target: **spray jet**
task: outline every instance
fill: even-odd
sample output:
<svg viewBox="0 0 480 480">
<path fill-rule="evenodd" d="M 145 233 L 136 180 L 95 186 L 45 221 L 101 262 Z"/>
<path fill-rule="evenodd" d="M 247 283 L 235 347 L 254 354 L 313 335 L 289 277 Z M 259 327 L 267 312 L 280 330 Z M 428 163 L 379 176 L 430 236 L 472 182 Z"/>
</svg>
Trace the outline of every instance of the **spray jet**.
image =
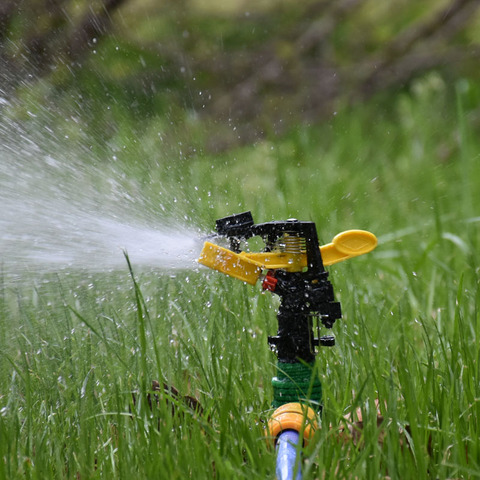
<svg viewBox="0 0 480 480">
<path fill-rule="evenodd" d="M 269 343 L 276 353 L 278 358 L 276 375 L 272 380 L 274 396 L 272 406 L 276 409 L 268 423 L 268 434 L 277 445 L 277 478 L 292 478 L 280 472 L 293 472 L 296 448 L 291 446 L 300 441 L 306 442 L 313 433 L 316 425 L 316 412 L 321 409 L 322 386 L 314 365 L 317 348 L 321 346 L 332 346 L 336 343 L 333 335 L 319 335 L 321 324 L 328 329 L 332 328 L 336 320 L 341 318 L 341 304 L 335 301 L 333 287 L 328 278 L 328 273 L 324 267 L 370 252 L 377 246 L 377 240 L 374 234 L 363 230 L 349 230 L 336 235 L 330 244 L 320 246 L 315 224 L 294 219 L 255 224 L 250 211 L 225 217 L 216 221 L 217 235 L 228 240 L 229 249 L 206 241 L 198 260 L 201 264 L 254 286 L 263 275 L 262 288 L 280 296 L 280 305 L 277 313 L 278 325 L 277 335 L 268 337 Z M 250 238 L 259 236 L 264 242 L 263 252 L 250 252 L 240 250 Z M 297 435 L 297 441 L 291 439 L 292 431 Z M 316 325 L 317 337 L 313 334 Z"/>
</svg>

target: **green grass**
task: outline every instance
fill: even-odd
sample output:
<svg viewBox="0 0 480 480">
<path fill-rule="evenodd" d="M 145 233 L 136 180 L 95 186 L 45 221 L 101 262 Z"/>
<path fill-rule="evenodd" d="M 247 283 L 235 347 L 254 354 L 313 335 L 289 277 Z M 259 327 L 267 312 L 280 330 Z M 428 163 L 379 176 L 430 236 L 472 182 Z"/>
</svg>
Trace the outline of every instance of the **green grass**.
<svg viewBox="0 0 480 480">
<path fill-rule="evenodd" d="M 205 231 L 212 230 L 216 218 L 250 208 L 257 222 L 293 217 L 316 221 L 323 243 L 342 230 L 361 227 L 377 234 L 380 244 L 375 252 L 328 269 L 345 316 L 335 326 L 336 348 L 321 350 L 317 360 L 324 390 L 323 426 L 305 453 L 305 478 L 471 478 L 479 477 L 480 359 L 479 217 L 480 185 L 479 139 L 474 134 L 471 114 L 477 93 L 472 85 L 460 85 L 454 93 L 434 76 L 416 84 L 412 94 L 338 113 L 327 125 L 298 129 L 282 140 L 268 141 L 221 156 L 173 156 L 173 148 L 162 154 L 151 123 L 145 134 L 118 154 L 118 163 L 141 188 L 141 199 L 153 209 L 159 191 L 170 214 Z M 43 276 L 12 285 L 6 279 L 0 286 L 0 478 L 274 478 L 274 456 L 263 440 L 263 423 L 268 417 L 275 358 L 268 348 L 266 337 L 276 331 L 275 300 L 255 288 L 206 270 L 175 273 L 129 271 L 125 261 L 125 270 L 116 274 Z M 146 397 L 152 378 L 175 386 L 182 395 L 197 396 L 206 412 L 201 415 L 163 394 L 155 411 L 149 410 Z M 357 408 L 362 410 L 365 423 L 363 450 L 337 440 L 336 427 L 343 425 L 342 417 Z M 374 403 L 377 398 L 386 421 L 384 443 L 379 446 Z M 409 424 L 407 439 L 398 433 Z M 177 406 L 172 417 L 171 402 Z"/>
</svg>

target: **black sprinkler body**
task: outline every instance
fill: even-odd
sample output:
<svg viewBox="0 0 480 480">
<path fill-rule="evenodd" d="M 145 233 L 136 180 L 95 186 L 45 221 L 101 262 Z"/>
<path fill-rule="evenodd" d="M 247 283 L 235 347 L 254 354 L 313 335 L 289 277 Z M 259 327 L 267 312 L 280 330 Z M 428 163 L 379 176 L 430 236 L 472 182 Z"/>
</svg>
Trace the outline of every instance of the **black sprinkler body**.
<svg viewBox="0 0 480 480">
<path fill-rule="evenodd" d="M 278 356 L 277 375 L 272 381 L 274 389 L 274 407 L 288 402 L 305 400 L 320 404 L 321 396 L 321 385 L 318 378 L 312 379 L 312 372 L 318 347 L 335 345 L 334 335 L 319 335 L 321 327 L 331 329 L 336 321 L 342 317 L 340 302 L 335 301 L 333 288 L 324 265 L 330 265 L 369 252 L 375 248 L 378 239 L 371 233 L 361 230 L 350 230 L 339 234 L 328 244 L 320 247 L 315 223 L 292 219 L 255 224 L 251 212 L 244 212 L 216 220 L 217 235 L 228 240 L 230 250 L 206 241 L 198 262 L 254 286 L 262 276 L 262 288 L 280 296 L 280 305 L 277 313 L 278 325 L 277 335 L 268 337 L 269 344 Z M 240 250 L 250 238 L 259 236 L 265 244 L 262 252 L 250 252 Z"/>
</svg>

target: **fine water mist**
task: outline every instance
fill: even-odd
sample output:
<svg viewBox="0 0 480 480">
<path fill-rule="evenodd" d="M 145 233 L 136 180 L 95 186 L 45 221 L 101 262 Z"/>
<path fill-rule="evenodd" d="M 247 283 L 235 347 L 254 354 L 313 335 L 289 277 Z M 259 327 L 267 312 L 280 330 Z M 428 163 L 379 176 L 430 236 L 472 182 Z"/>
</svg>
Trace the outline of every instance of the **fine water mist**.
<svg viewBox="0 0 480 480">
<path fill-rule="evenodd" d="M 4 274 L 20 275 L 24 272 L 46 272 L 82 269 L 93 271 L 108 271 L 127 267 L 124 252 L 128 255 L 134 267 L 143 267 L 167 269 L 193 268 L 200 249 L 200 233 L 179 223 L 174 219 L 174 212 L 156 215 L 154 202 L 147 210 L 141 190 L 109 164 L 95 162 L 88 150 L 81 153 L 78 148 L 68 149 L 69 143 L 64 139 L 54 142 L 50 131 L 50 141 L 36 139 L 19 125 L 6 125 L 4 121 L 0 126 L 0 265 Z"/>
</svg>

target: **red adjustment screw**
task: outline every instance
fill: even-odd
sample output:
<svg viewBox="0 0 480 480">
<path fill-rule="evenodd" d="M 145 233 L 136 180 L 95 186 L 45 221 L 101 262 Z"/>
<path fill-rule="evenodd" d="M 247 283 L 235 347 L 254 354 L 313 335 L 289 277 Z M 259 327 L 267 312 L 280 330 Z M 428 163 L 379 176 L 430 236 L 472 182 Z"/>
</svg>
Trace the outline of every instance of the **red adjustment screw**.
<svg viewBox="0 0 480 480">
<path fill-rule="evenodd" d="M 262 286 L 263 290 L 267 290 L 273 292 L 274 292 L 275 289 L 278 281 L 279 280 L 274 277 L 274 273 L 273 271 L 269 271 L 265 277 L 263 281 Z"/>
</svg>

